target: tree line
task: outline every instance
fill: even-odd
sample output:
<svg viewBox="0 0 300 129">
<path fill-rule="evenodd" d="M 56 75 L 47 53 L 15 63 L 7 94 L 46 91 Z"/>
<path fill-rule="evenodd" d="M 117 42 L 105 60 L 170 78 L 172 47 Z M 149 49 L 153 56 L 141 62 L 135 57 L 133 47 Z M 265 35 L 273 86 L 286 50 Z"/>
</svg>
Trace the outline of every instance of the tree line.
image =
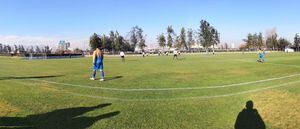
<svg viewBox="0 0 300 129">
<path fill-rule="evenodd" d="M 138 26 L 133 26 L 127 36 L 130 38 L 125 38 L 121 35 L 120 35 L 118 31 L 110 31 L 109 35 L 107 37 L 105 34 L 99 35 L 95 33 L 90 37 L 90 41 L 89 43 L 91 50 L 95 50 L 96 48 L 100 48 L 110 52 L 117 52 L 122 51 L 133 52 L 137 49 L 139 49 L 143 52 L 145 47 L 146 47 L 146 35 L 143 34 L 143 29 Z"/>
<path fill-rule="evenodd" d="M 51 53 L 51 50 L 49 46 L 40 47 L 38 46 L 30 46 L 25 48 L 24 45 L 9 45 L 1 44 L 0 42 L 0 54 L 20 54 L 37 53 Z"/>
<path fill-rule="evenodd" d="M 246 38 L 246 39 L 242 40 L 246 43 L 240 46 L 240 49 L 243 50 L 247 49 L 248 50 L 256 50 L 266 48 L 269 50 L 273 50 L 282 51 L 287 47 L 290 47 L 295 48 L 296 51 L 299 51 L 300 43 L 300 38 L 298 34 L 295 34 L 294 41 L 293 43 L 292 43 L 285 38 L 280 37 L 279 39 L 277 33 L 275 33 L 271 34 L 266 37 L 266 40 L 264 40 L 264 38 L 260 32 L 259 34 L 255 33 L 253 34 L 249 33 Z"/>
<path fill-rule="evenodd" d="M 195 31 L 191 28 L 187 30 L 183 27 L 182 27 L 179 35 L 177 36 L 172 27 L 173 26 L 168 26 L 166 30 L 166 37 L 164 33 L 159 34 L 157 37 L 157 41 L 159 46 L 163 49 L 166 47 L 169 49 L 173 47 L 178 49 L 183 50 L 191 51 L 192 46 L 196 44 L 205 48 L 206 52 L 208 52 L 208 48 L 212 46 L 214 50 L 214 46 L 220 43 L 220 35 L 217 30 L 212 25 L 211 27 L 210 23 L 205 20 L 201 20 L 199 28 Z"/>
</svg>

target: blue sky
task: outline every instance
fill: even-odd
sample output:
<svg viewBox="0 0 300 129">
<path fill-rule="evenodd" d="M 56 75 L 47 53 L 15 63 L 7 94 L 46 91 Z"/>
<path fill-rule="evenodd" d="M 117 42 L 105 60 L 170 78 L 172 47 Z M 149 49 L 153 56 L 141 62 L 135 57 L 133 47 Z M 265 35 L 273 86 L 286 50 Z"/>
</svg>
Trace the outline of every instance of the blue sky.
<svg viewBox="0 0 300 129">
<path fill-rule="evenodd" d="M 167 25 L 172 25 L 178 34 L 181 27 L 198 29 L 200 19 L 208 20 L 221 34 L 221 42 L 233 43 L 238 44 L 242 42 L 242 39 L 246 37 L 247 33 L 264 32 L 268 29 L 275 27 L 279 36 L 287 38 L 292 41 L 294 35 L 300 31 L 300 11 L 299 9 L 300 1 L 294 0 L 283 0 L 279 1 L 271 0 L 213 0 L 0 0 L 0 42 L 14 43 L 27 42 L 46 43 L 57 44 L 58 40 L 63 39 L 73 41 L 73 45 L 77 47 L 85 47 L 91 34 L 95 32 L 99 34 L 108 34 L 110 30 L 117 30 L 124 36 L 129 32 L 131 27 L 136 25 L 141 26 L 147 36 L 147 43 L 151 45 L 156 43 L 156 36 L 161 33 L 166 32 Z"/>
</svg>

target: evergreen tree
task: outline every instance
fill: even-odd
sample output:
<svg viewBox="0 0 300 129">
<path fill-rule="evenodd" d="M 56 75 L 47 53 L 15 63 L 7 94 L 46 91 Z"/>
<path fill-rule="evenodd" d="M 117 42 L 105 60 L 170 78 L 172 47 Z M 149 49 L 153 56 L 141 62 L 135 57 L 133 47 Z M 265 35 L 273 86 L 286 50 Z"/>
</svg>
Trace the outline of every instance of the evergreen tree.
<svg viewBox="0 0 300 129">
<path fill-rule="evenodd" d="M 35 53 L 42 53 L 41 48 L 40 50 L 39 46 L 36 46 L 35 51 Z"/>
<path fill-rule="evenodd" d="M 296 34 L 294 38 L 294 45 L 296 49 L 296 51 L 299 51 L 300 43 L 300 38 L 298 34 Z"/>
<path fill-rule="evenodd" d="M 256 46 L 260 49 L 262 49 L 264 45 L 263 41 L 264 43 L 263 38 L 261 31 L 258 36 L 258 46 Z"/>
<path fill-rule="evenodd" d="M 137 32 L 136 32 L 138 28 L 138 26 L 134 26 L 136 27 L 132 27 L 131 31 L 129 32 L 130 36 L 130 41 L 131 49 L 134 51 L 138 43 L 137 33 L 136 35 Z"/>
<path fill-rule="evenodd" d="M 287 40 L 283 38 L 280 38 L 278 41 L 278 46 L 279 50 L 283 51 L 286 47 L 290 45 L 290 42 Z"/>
<path fill-rule="evenodd" d="M 185 50 L 188 50 L 188 46 L 186 40 L 186 35 L 185 28 L 182 27 L 181 30 L 179 37 L 179 44 L 178 48 L 180 49 L 184 47 Z"/>
<path fill-rule="evenodd" d="M 14 52 L 15 54 L 18 53 L 19 50 L 17 45 L 14 45 Z"/>
<path fill-rule="evenodd" d="M 278 49 L 278 45 L 277 34 L 276 33 L 268 37 L 267 38 L 266 43 L 267 47 L 273 49 L 271 50 L 275 50 Z"/>
<path fill-rule="evenodd" d="M 115 50 L 115 35 L 114 31 L 110 31 L 109 38 L 109 42 L 111 49 L 109 50 L 114 52 Z"/>
<path fill-rule="evenodd" d="M 114 45 L 114 50 L 118 52 L 119 51 L 121 50 L 122 46 L 122 41 L 120 36 L 118 32 L 118 31 L 115 32 Z"/>
<path fill-rule="evenodd" d="M 188 51 L 190 51 L 193 44 L 194 46 L 195 42 L 195 41 L 193 37 L 193 30 L 192 29 L 188 29 L 187 34 L 187 41 Z"/>
<path fill-rule="evenodd" d="M 173 45 L 173 39 L 172 35 L 174 35 L 174 31 L 172 27 L 173 26 L 168 26 L 167 29 L 167 45 L 169 48 L 170 49 Z"/>
<path fill-rule="evenodd" d="M 166 40 L 164 34 L 163 33 L 159 35 L 158 34 L 157 40 L 159 44 L 159 46 L 163 48 L 163 50 L 166 45 Z"/>
<path fill-rule="evenodd" d="M 147 47 L 145 38 L 146 36 L 147 35 L 143 35 L 143 30 L 141 28 L 137 27 L 136 30 L 137 28 L 136 35 L 136 36 L 138 40 L 138 46 L 143 52 L 144 50 L 144 48 Z"/>
<path fill-rule="evenodd" d="M 0 42 L 0 53 L 4 52 L 3 51 L 3 46 Z"/>
<path fill-rule="evenodd" d="M 209 47 L 215 44 L 216 42 L 215 34 L 217 33 L 217 30 L 212 27 L 207 21 L 203 20 L 201 20 L 200 23 L 200 28 L 198 34 L 199 40 L 202 46 L 206 49 L 206 53 L 208 53 L 208 47 Z"/>
<path fill-rule="evenodd" d="M 109 50 L 107 49 L 109 49 L 108 38 L 109 37 L 106 37 L 103 33 L 103 36 L 101 36 L 101 44 L 103 45 L 101 45 L 103 49 Z"/>
<path fill-rule="evenodd" d="M 100 48 L 101 46 L 101 40 L 95 32 L 90 38 L 90 40 L 89 44 L 91 48 L 91 50 L 95 50 L 96 48 Z"/>
<path fill-rule="evenodd" d="M 253 49 L 254 39 L 252 34 L 250 33 L 247 35 L 247 39 L 244 39 L 244 42 L 246 42 L 246 48 L 251 49 L 249 50 Z"/>
</svg>

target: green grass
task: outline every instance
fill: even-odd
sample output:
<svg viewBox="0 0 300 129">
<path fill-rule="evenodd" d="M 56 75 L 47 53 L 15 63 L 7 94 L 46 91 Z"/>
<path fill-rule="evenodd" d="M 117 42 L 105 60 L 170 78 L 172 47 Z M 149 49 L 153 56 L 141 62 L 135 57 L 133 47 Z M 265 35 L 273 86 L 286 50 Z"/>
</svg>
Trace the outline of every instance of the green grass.
<svg viewBox="0 0 300 129">
<path fill-rule="evenodd" d="M 102 82 L 89 80 L 91 72 L 91 58 L 39 60 L 23 60 L 19 58 L 0 57 L 0 127 L 49 129 L 64 128 L 68 129 L 95 128 L 115 129 L 126 128 L 130 129 L 137 128 L 149 129 L 164 128 L 178 128 L 229 129 L 233 128 L 237 115 L 244 107 L 246 101 L 253 100 L 254 106 L 259 112 L 268 128 L 272 129 L 300 128 L 300 88 L 299 75 L 268 81 L 222 88 L 200 88 L 218 86 L 255 81 L 292 75 L 300 73 L 300 53 L 268 53 L 266 57 L 267 62 L 263 64 L 256 62 L 257 54 L 227 54 L 205 55 L 182 55 L 179 60 L 173 61 L 171 56 L 151 56 L 146 58 L 138 57 L 126 57 L 126 62 L 122 63 L 119 57 L 105 57 L 104 64 L 104 69 L 107 81 Z M 170 88 L 195 88 L 197 89 L 170 90 Z M 283 85 L 280 87 L 261 90 L 260 89 Z M 129 91 L 133 89 L 143 89 L 138 91 Z M 254 91 L 249 94 L 244 91 Z M 154 90 L 156 89 L 168 89 L 166 90 Z M 145 89 L 154 89 L 148 91 Z"/>
</svg>

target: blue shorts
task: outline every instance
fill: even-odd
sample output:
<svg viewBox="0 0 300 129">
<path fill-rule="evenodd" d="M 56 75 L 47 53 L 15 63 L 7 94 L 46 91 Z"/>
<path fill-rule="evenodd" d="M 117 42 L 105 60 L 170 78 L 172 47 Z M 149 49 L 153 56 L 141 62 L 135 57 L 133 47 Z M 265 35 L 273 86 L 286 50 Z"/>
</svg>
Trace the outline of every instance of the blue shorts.
<svg viewBox="0 0 300 129">
<path fill-rule="evenodd" d="M 94 62 L 93 69 L 94 71 L 98 70 L 102 71 L 103 69 L 103 62 L 96 62 L 95 64 Z"/>
<path fill-rule="evenodd" d="M 259 58 L 264 58 L 264 55 L 263 54 L 259 54 Z"/>
</svg>

